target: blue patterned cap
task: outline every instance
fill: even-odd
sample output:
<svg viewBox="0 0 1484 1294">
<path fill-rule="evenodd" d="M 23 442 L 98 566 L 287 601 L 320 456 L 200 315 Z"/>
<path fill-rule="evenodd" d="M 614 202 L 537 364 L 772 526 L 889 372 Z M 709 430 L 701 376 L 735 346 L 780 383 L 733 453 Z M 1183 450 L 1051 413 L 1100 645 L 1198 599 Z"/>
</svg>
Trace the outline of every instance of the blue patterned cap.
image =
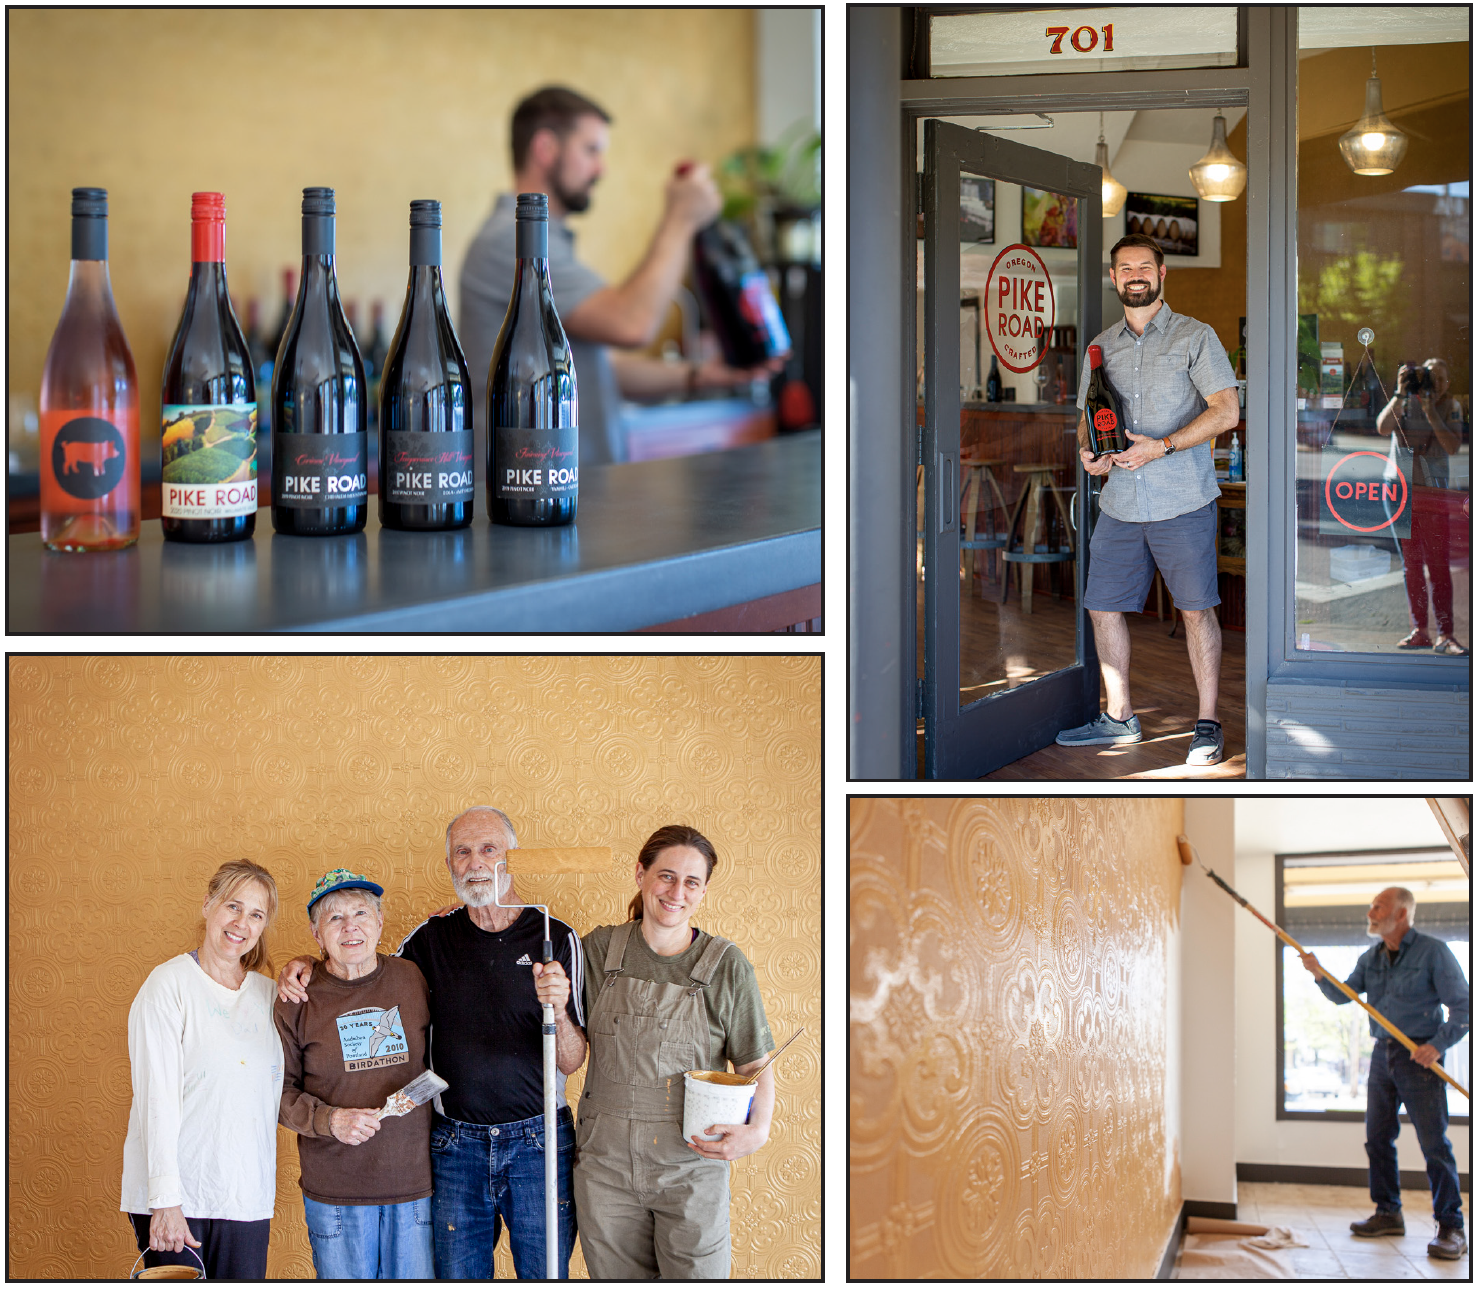
<svg viewBox="0 0 1484 1294">
<path fill-rule="evenodd" d="M 383 888 L 362 875 L 356 874 L 344 868 L 337 868 L 326 873 L 317 881 L 309 899 L 307 910 L 311 910 L 318 900 L 332 892 L 343 889 L 365 889 L 380 897 L 384 892 Z"/>
</svg>

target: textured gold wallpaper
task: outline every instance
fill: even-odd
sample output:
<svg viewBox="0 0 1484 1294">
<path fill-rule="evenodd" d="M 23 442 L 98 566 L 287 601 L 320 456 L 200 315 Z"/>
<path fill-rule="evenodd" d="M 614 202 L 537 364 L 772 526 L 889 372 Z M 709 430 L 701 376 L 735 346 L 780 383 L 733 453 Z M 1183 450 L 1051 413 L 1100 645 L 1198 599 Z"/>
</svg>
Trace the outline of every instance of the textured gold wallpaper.
<svg viewBox="0 0 1484 1294">
<path fill-rule="evenodd" d="M 282 908 L 268 943 L 276 962 L 313 948 L 302 908 L 314 878 L 333 865 L 368 873 L 386 887 L 384 951 L 452 893 L 444 863 L 444 825 L 463 806 L 491 802 L 511 814 L 524 845 L 611 844 L 614 875 L 523 882 L 523 898 L 545 902 L 579 931 L 624 919 L 637 849 L 654 827 L 680 820 L 711 837 L 722 858 L 699 913 L 702 927 L 733 939 L 753 961 L 776 1038 L 805 1023 L 809 1029 L 778 1062 L 778 1111 L 769 1145 L 732 1170 L 733 1274 L 740 1277 L 819 1277 L 821 1269 L 820 663 L 816 657 L 274 657 L 12 657 L 9 663 L 8 1005 L 9 1276 L 123 1277 L 136 1254 L 117 1200 L 131 1089 L 125 1028 L 129 1005 L 151 967 L 196 945 L 204 882 L 222 860 L 247 855 L 275 874 Z M 278 1193 L 267 1271 L 271 1277 L 312 1277 L 293 1138 L 280 1129 Z M 497 1275 L 514 1276 L 503 1239 Z M 569 1099 L 581 1093 L 581 1071 L 568 1080 Z M 578 1247 L 572 1275 L 586 1275 Z"/>
<path fill-rule="evenodd" d="M 1167 1110 L 1166 969 L 1177 922 L 1181 870 L 1174 842 L 1184 823 L 1182 801 L 1018 799 L 852 800 L 850 820 L 850 1273 L 851 1277 L 1148 1278 L 1154 1275 L 1181 1205 L 1177 1128 Z"/>
</svg>

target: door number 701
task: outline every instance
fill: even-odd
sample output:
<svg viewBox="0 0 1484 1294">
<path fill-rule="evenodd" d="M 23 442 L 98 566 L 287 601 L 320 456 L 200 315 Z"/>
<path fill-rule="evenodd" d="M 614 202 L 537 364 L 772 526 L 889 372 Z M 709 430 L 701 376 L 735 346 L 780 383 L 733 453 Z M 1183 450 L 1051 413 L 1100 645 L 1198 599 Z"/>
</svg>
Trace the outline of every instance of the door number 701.
<svg viewBox="0 0 1484 1294">
<path fill-rule="evenodd" d="M 1090 26 L 1080 26 L 1074 30 L 1069 27 L 1047 27 L 1045 35 L 1054 38 L 1049 52 L 1054 55 L 1063 53 L 1062 40 L 1071 32 L 1070 44 L 1073 50 L 1080 53 L 1094 52 L 1098 45 L 1098 31 Z M 1101 28 L 1104 52 L 1112 52 L 1114 48 L 1113 39 L 1113 24 L 1110 23 Z"/>
</svg>

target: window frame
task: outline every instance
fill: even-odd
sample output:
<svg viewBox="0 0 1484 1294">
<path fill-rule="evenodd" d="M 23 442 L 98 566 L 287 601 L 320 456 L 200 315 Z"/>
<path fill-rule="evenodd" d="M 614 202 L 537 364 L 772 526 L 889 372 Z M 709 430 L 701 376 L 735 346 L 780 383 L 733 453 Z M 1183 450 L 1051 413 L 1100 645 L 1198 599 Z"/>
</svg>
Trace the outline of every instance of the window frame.
<svg viewBox="0 0 1484 1294">
<path fill-rule="evenodd" d="M 1275 1037 L 1275 1118 L 1280 1121 L 1286 1120 L 1316 1122 L 1365 1123 L 1366 1111 L 1299 1111 L 1287 1109 L 1284 1101 L 1286 1037 L 1284 980 L 1284 951 L 1287 946 L 1280 939 L 1274 939 L 1275 995 L 1276 1032 Z M 1420 860 L 1435 858 L 1439 851 L 1438 846 L 1365 850 L 1337 850 L 1274 855 L 1274 922 L 1281 929 L 1286 929 L 1287 923 L 1284 901 L 1284 870 L 1288 860 L 1334 859 L 1337 866 L 1342 858 L 1347 860 L 1370 855 L 1394 859 L 1401 855 L 1416 854 Z M 1469 1114 L 1454 1115 L 1449 1113 L 1449 1125 L 1472 1126 Z M 1412 1121 L 1404 1107 L 1399 1113 L 1400 1121 L 1408 1126 Z"/>
</svg>

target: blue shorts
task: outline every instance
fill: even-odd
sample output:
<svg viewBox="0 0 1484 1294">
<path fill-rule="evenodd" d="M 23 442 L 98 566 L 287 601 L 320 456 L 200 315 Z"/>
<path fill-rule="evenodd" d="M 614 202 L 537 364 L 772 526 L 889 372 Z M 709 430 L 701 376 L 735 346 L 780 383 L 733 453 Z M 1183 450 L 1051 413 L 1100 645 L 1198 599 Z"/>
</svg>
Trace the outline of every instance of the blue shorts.
<svg viewBox="0 0 1484 1294">
<path fill-rule="evenodd" d="M 1198 610 L 1218 606 L 1216 539 L 1218 527 L 1216 499 L 1205 506 L 1173 518 L 1149 523 L 1128 523 L 1104 514 L 1099 515 L 1090 544 L 1089 574 L 1083 601 L 1084 609 L 1114 612 L 1141 612 L 1146 604 L 1156 565 L 1170 592 L 1174 606 L 1182 610 Z"/>
</svg>

